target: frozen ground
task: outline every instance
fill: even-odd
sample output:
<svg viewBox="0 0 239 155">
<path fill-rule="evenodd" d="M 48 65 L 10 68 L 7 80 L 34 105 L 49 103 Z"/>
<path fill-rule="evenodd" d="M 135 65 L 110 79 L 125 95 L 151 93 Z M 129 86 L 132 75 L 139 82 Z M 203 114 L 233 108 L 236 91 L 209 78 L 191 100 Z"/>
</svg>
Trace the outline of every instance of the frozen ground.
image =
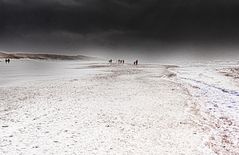
<svg viewBox="0 0 239 155">
<path fill-rule="evenodd" d="M 53 62 L 45 61 L 26 61 L 22 60 L 7 64 L 0 62 L 0 147 L 0 154 L 120 154 L 172 154 L 199 155 L 206 154 L 237 155 L 239 151 L 239 90 L 234 78 L 226 76 L 221 71 L 227 72 L 227 68 L 234 68 L 238 64 L 221 61 L 205 63 L 198 63 L 170 65 L 146 64 L 134 66 L 128 64 L 122 65 L 111 65 L 100 63 L 68 61 L 64 62 L 58 61 Z"/>
</svg>

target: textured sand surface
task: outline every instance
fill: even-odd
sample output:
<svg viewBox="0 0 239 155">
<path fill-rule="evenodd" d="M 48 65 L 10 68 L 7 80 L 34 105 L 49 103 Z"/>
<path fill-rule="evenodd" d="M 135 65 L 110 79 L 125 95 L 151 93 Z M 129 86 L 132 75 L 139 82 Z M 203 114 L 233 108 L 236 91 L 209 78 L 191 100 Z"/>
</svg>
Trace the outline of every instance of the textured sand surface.
<svg viewBox="0 0 239 155">
<path fill-rule="evenodd" d="M 90 64 L 86 67 L 91 69 L 94 74 L 64 78 L 60 77 L 54 79 L 30 81 L 19 84 L 0 87 L 0 154 L 122 154 L 185 154 L 189 155 L 214 154 L 237 154 L 238 150 L 238 116 L 238 96 L 232 93 L 228 94 L 225 90 L 236 91 L 237 87 L 229 87 L 230 82 L 222 79 L 224 75 L 217 73 L 214 66 L 203 66 L 199 67 L 185 66 L 139 65 L 140 66 L 124 65 Z M 82 67 L 75 65 L 75 72 L 80 72 Z M 217 87 L 217 76 L 221 88 Z M 211 69 L 207 75 L 207 69 Z M 228 105 L 232 107 L 225 109 Z"/>
</svg>

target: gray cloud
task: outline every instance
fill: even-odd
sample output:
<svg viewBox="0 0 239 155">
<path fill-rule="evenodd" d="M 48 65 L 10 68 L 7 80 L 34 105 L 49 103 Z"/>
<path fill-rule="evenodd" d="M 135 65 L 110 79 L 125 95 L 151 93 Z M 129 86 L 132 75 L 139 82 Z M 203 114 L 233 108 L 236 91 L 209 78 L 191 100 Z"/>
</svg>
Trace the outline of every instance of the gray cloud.
<svg viewBox="0 0 239 155">
<path fill-rule="evenodd" d="M 86 1 L 82 0 L 79 1 L 75 0 L 39 0 L 41 1 L 37 0 L 2 0 L 2 3 L 6 4 L 17 5 L 23 5 L 27 6 L 28 5 L 32 6 L 43 5 L 60 4 L 61 5 L 80 5 L 84 3 Z"/>
<path fill-rule="evenodd" d="M 21 48 L 32 48 L 45 49 L 49 48 L 54 49 L 84 49 L 93 47 L 126 48 L 136 48 L 137 44 L 140 48 L 144 47 L 150 49 L 154 47 L 159 48 L 165 45 L 172 46 L 175 44 L 220 44 L 230 42 L 237 43 L 239 39 L 239 21 L 237 20 L 239 13 L 239 8 L 238 1 L 234 0 L 173 0 L 79 0 L 0 0 L 0 38 L 1 44 L 0 49 L 10 48 L 12 42 L 14 42 L 14 49 Z"/>
</svg>

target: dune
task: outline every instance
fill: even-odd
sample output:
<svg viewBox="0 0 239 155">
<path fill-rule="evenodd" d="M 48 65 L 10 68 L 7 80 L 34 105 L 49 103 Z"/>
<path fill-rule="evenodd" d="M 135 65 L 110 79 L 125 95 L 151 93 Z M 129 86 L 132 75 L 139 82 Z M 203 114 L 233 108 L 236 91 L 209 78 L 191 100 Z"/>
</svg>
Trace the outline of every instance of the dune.
<svg viewBox="0 0 239 155">
<path fill-rule="evenodd" d="M 1 52 L 0 53 L 0 57 L 1 59 L 5 58 L 18 59 L 18 57 L 17 57 L 13 54 L 9 54 Z"/>
<path fill-rule="evenodd" d="M 91 57 L 82 55 L 67 55 L 51 54 L 43 54 L 27 53 L 10 53 L 0 52 L 0 58 L 5 59 L 3 58 L 18 59 L 33 59 L 46 60 L 50 59 L 48 60 L 91 60 L 96 59 L 95 57 Z"/>
<path fill-rule="evenodd" d="M 237 67 L 232 67 L 228 68 L 224 68 L 218 71 L 221 73 L 225 75 L 226 76 L 231 77 L 235 79 L 239 79 L 239 68 Z"/>
</svg>

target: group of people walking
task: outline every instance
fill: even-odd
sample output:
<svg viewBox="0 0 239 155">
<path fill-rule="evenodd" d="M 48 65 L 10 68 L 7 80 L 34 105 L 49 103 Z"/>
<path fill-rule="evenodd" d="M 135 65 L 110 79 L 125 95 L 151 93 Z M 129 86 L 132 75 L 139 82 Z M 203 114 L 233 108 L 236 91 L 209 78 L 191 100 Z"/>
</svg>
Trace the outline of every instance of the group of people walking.
<svg viewBox="0 0 239 155">
<path fill-rule="evenodd" d="M 10 59 L 5 59 L 5 63 L 10 63 Z"/>
<path fill-rule="evenodd" d="M 124 64 L 124 60 L 118 60 L 118 64 Z"/>
<path fill-rule="evenodd" d="M 120 59 L 115 62 L 119 64 L 124 64 L 125 62 L 125 60 L 120 60 Z M 137 61 L 133 61 L 135 62 L 132 64 L 137 65 L 138 65 L 138 60 L 135 60 Z M 109 63 L 112 64 L 113 62 L 112 58 L 111 60 L 110 58 Z"/>
</svg>

